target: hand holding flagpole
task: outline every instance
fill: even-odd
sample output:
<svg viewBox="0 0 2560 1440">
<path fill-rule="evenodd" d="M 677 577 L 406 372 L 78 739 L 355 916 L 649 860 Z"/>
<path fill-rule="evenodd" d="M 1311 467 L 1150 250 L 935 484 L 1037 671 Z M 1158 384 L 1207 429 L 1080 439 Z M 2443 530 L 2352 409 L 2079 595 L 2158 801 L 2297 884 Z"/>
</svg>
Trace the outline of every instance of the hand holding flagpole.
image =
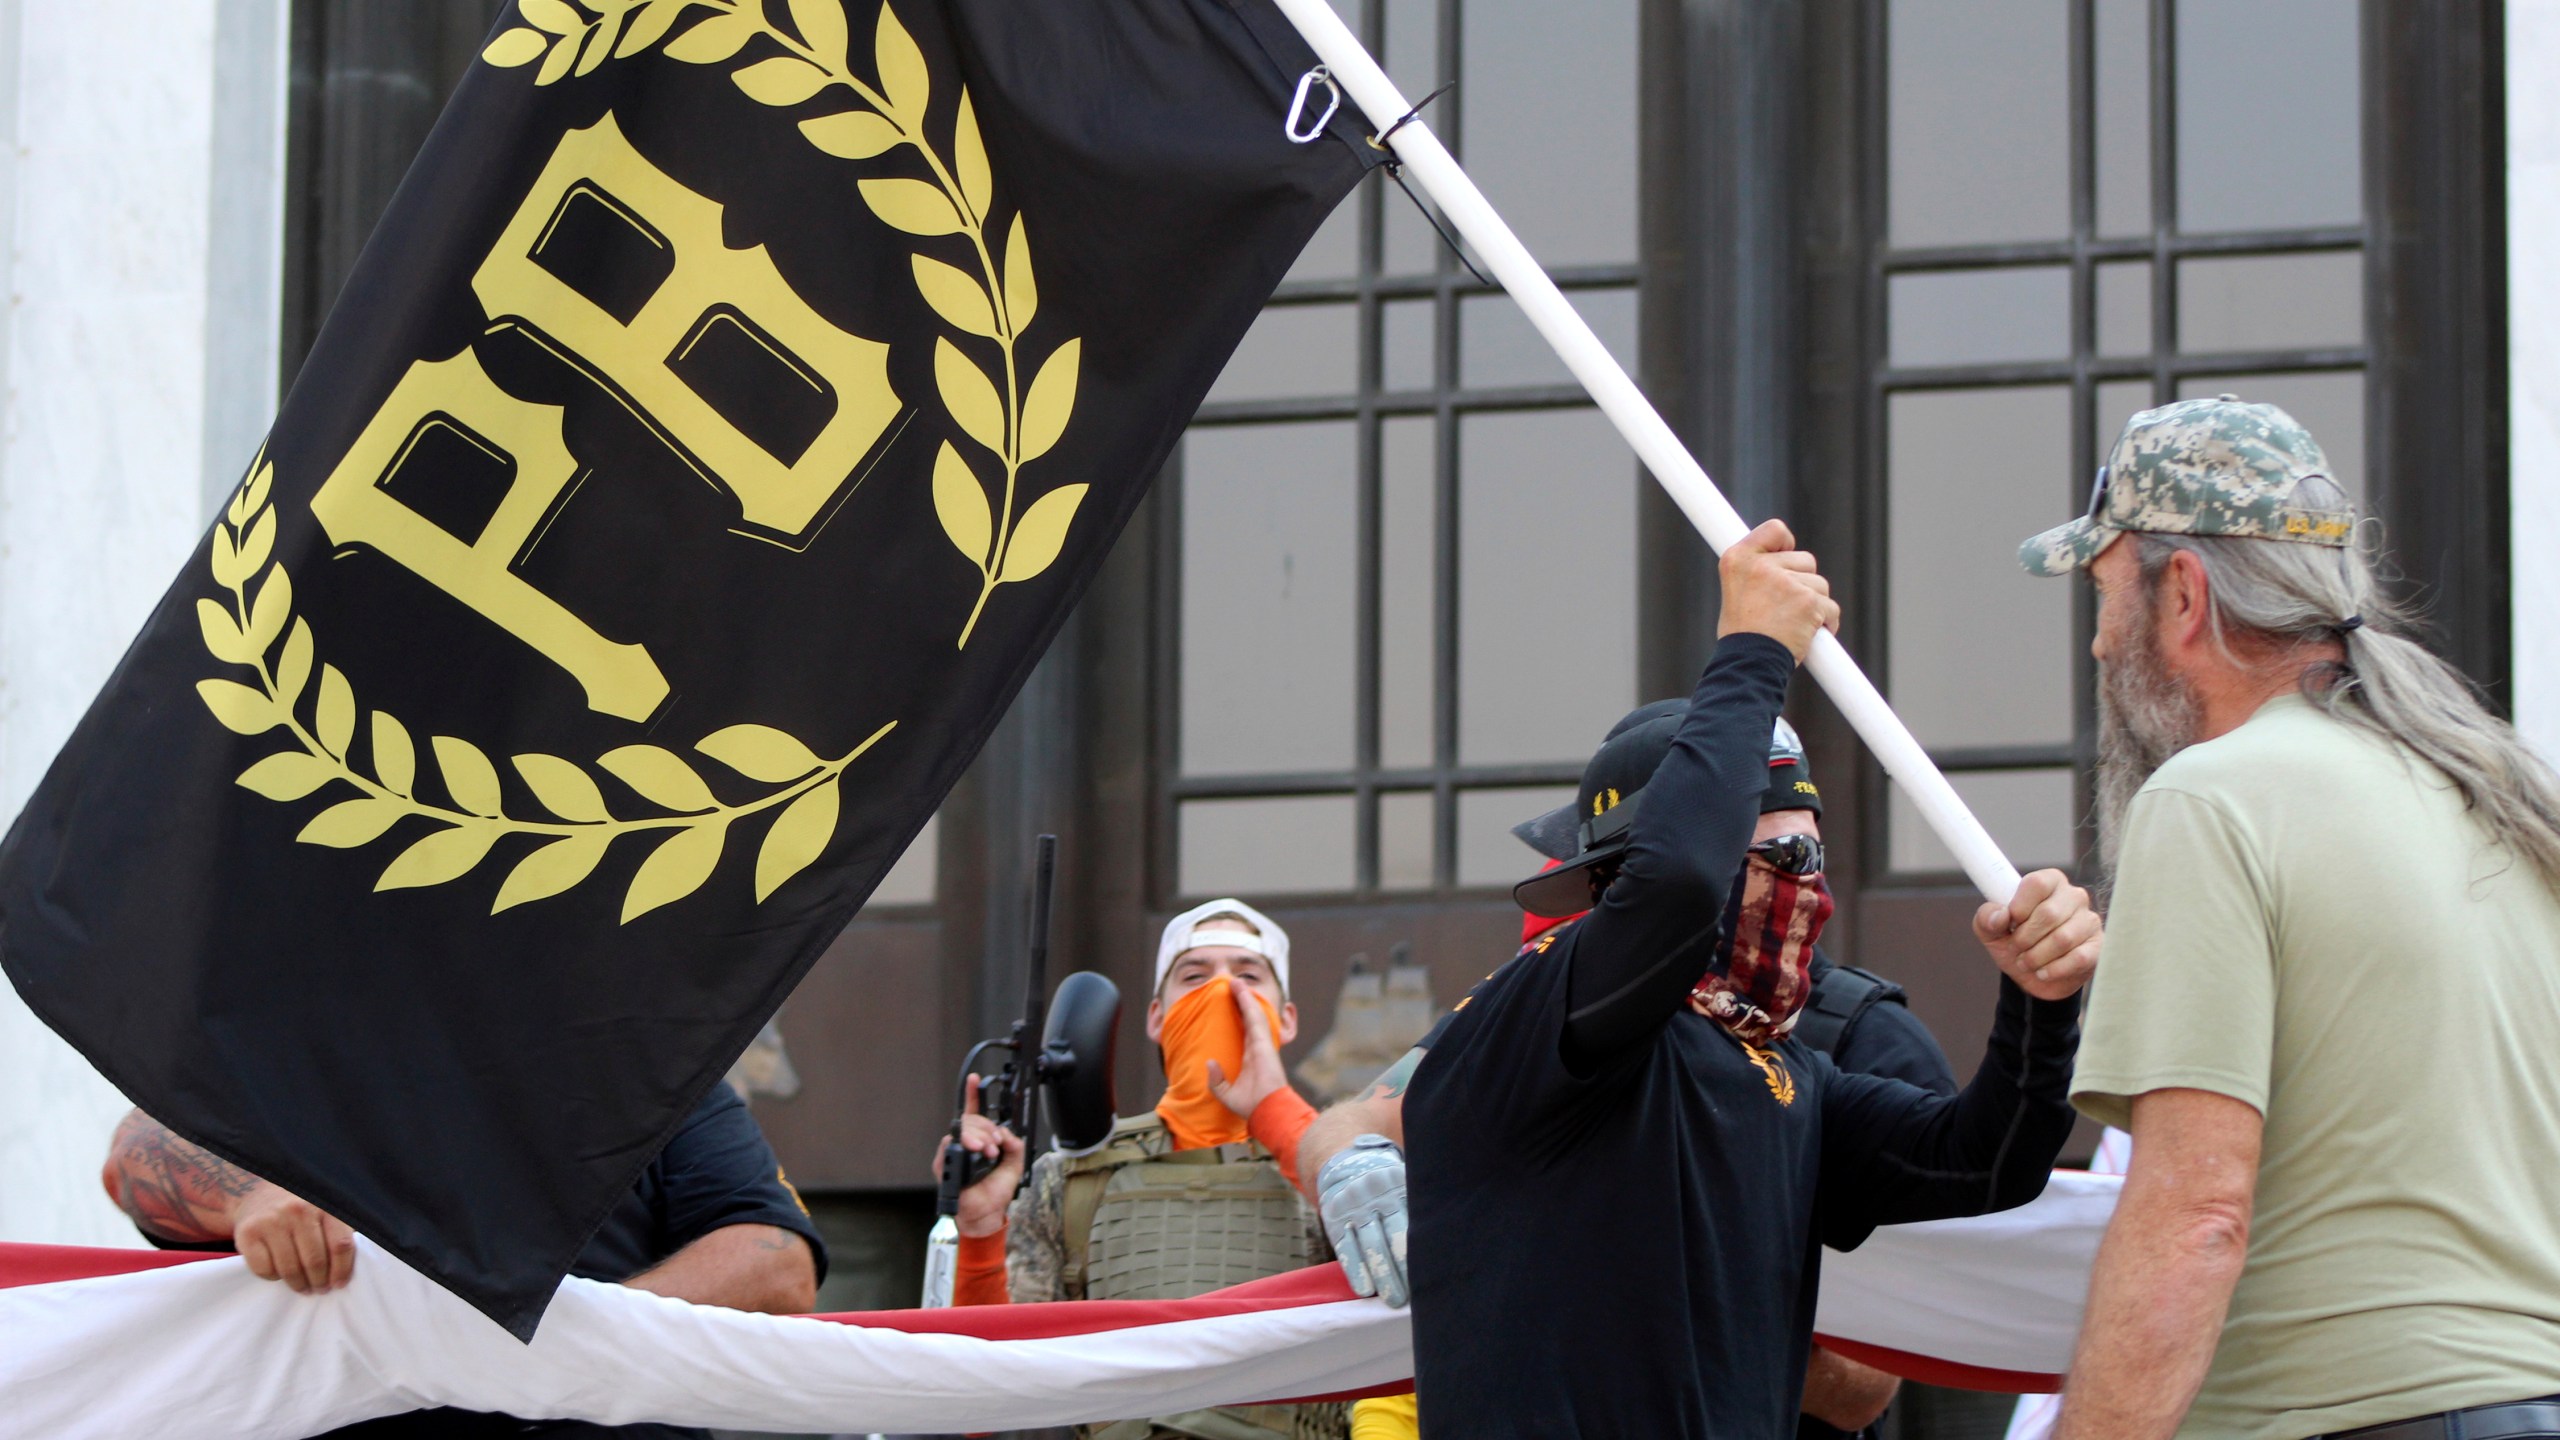
<svg viewBox="0 0 2560 1440">
<path fill-rule="evenodd" d="M 1426 124 L 1414 117 L 1405 97 L 1325 0 L 1274 0 L 1379 132 L 1395 127 L 1386 143 L 1514 299 L 1719 556 L 1751 529 Z M 1818 634 L 1805 665 L 1959 861 L 1985 899 L 2006 903 L 2017 889 L 2021 876 L 1835 636 Z"/>
</svg>

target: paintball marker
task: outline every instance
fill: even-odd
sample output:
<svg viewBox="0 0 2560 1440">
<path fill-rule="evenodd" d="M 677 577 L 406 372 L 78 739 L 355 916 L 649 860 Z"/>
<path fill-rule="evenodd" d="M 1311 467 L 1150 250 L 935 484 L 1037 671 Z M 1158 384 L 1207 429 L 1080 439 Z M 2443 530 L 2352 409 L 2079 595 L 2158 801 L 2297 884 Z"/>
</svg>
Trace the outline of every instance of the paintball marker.
<svg viewBox="0 0 2560 1440">
<path fill-rule="evenodd" d="M 1037 837 L 1025 1005 L 1007 1036 L 979 1041 L 968 1051 L 960 1068 L 953 1122 L 943 1145 L 937 1212 L 927 1263 L 925 1305 L 948 1305 L 959 1195 L 991 1170 L 996 1162 L 967 1150 L 959 1141 L 970 1076 L 979 1075 L 979 1112 L 1022 1138 L 1027 1156 L 1038 1156 L 1040 1115 L 1045 1110 L 1057 1146 L 1072 1151 L 1088 1149 L 1108 1138 L 1116 1117 L 1115 1059 L 1120 997 L 1116 984 L 1097 972 L 1077 971 L 1060 982 L 1053 1003 L 1046 982 L 1057 837 L 1045 834 Z M 982 1059 L 995 1050 L 1006 1054 L 1002 1067 L 991 1075 L 980 1070 Z"/>
</svg>

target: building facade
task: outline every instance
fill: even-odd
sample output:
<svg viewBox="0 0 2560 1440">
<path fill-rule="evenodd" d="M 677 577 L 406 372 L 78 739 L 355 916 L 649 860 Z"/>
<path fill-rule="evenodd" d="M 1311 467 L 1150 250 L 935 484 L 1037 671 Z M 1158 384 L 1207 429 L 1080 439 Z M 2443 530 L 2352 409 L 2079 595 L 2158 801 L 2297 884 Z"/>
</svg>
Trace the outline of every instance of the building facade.
<svg viewBox="0 0 2560 1440">
<path fill-rule="evenodd" d="M 2560 65 L 2560 4 L 2533 0 L 1581 0 L 1335 0 L 1411 95 L 1449 88 L 1423 112 L 1747 516 L 1788 518 L 1846 597 L 1845 640 L 2021 866 L 2087 860 L 2093 716 L 2086 587 L 2028 581 L 2013 564 L 2017 539 L 2078 512 L 2116 428 L 2141 406 L 2225 390 L 2282 404 L 2311 425 L 2391 546 L 2448 654 L 2560 754 L 2560 566 L 2530 541 L 2560 504 L 2559 115 L 2542 96 Z M 1316 238 L 1224 374 L 1101 577 L 936 821 L 779 1017 L 796 1089 L 757 1101 L 791 1171 L 841 1234 L 839 1304 L 903 1304 L 958 1056 L 1019 1012 L 1032 837 L 1062 837 L 1056 964 L 1104 971 L 1142 1005 L 1158 925 L 1200 897 L 1241 894 L 1292 928 L 1303 1036 L 1290 1054 L 1311 1089 L 1352 1088 L 1509 952 L 1519 922 L 1506 888 L 1537 863 L 1507 827 L 1569 795 L 1582 759 L 1624 709 L 1688 689 L 1714 637 L 1713 559 L 1504 295 L 1474 275 L 1418 203 L 1376 174 Z M 41 0 L 0 0 L 0 222 L 9 237 L 0 516 L 0 787 L 14 810 L 233 479 L 405 167 L 500 7 L 496 0 L 168 0 L 144 18 Z M 1809 682 L 1791 704 L 1823 786 L 1839 909 L 1829 949 L 1899 979 L 1963 1067 L 1983 1039 L 1994 981 L 1964 929 L 1974 896 Z M 129 1240 L 90 1182 L 116 1098 L 10 1000 L 0 1006 L 0 1161 L 0 1233 L 13 1239 Z M 1120 1053 L 1123 1109 L 1152 1101 L 1156 1057 L 1134 1038 Z"/>
</svg>

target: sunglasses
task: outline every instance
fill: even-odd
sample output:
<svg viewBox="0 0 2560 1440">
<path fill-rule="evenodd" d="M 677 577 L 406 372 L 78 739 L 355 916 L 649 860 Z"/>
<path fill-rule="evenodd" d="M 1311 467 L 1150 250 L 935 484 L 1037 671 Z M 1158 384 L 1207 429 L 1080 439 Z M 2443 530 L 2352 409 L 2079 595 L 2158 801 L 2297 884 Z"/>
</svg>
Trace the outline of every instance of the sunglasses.
<svg viewBox="0 0 2560 1440">
<path fill-rule="evenodd" d="M 1824 849 L 1821 841 L 1810 835 L 1798 833 L 1779 836 L 1749 844 L 1745 853 L 1761 858 L 1781 873 L 1794 877 L 1806 877 L 1820 872 L 1824 867 Z"/>
</svg>

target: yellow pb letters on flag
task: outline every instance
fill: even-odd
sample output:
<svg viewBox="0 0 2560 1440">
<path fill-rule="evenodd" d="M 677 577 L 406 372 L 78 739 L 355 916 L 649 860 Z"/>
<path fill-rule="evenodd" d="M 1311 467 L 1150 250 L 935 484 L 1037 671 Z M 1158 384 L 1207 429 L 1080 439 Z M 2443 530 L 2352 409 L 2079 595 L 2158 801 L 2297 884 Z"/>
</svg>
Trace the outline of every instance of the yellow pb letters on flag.
<svg viewBox="0 0 2560 1440">
<path fill-rule="evenodd" d="M 634 150 L 610 114 L 564 137 L 471 282 L 494 327 L 516 331 L 572 367 L 635 417 L 703 479 L 735 497 L 743 531 L 798 550 L 823 520 L 902 408 L 887 378 L 888 347 L 835 327 L 789 287 L 762 245 L 734 250 L 722 240 L 722 207 L 671 178 Z M 333 543 L 368 545 L 490 620 L 573 675 L 594 711 L 640 721 L 666 699 L 668 682 L 643 645 L 615 643 L 517 575 L 513 568 L 579 473 L 564 436 L 562 409 L 509 396 L 467 349 L 451 359 L 415 361 L 317 493 L 311 507 Z M 463 539 L 393 496 L 386 484 L 436 428 L 486 453 L 511 472 L 506 494 L 477 536 Z M 751 433 L 684 378 L 686 360 L 709 348 L 754 354 L 783 386 L 806 386 L 798 408 L 825 416 L 811 437 Z M 645 291 L 589 295 L 545 262 L 545 251 L 571 226 L 602 227 L 659 268 Z"/>
</svg>

